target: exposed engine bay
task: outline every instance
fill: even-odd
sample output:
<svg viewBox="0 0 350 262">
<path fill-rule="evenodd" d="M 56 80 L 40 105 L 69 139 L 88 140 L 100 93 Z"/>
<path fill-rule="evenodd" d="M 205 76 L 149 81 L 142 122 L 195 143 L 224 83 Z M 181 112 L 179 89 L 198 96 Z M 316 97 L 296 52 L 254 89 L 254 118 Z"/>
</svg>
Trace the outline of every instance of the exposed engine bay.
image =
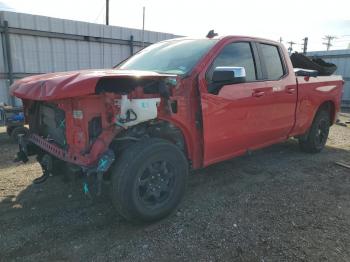
<svg viewBox="0 0 350 262">
<path fill-rule="evenodd" d="M 100 191 L 101 178 L 112 164 L 116 157 L 114 153 L 120 151 L 127 142 L 140 140 L 144 136 L 152 136 L 158 132 L 157 136 L 170 135 L 180 147 L 184 148 L 184 144 L 181 132 L 177 132 L 176 128 L 159 119 L 159 115 L 176 114 L 176 102 L 169 100 L 172 90 L 177 85 L 176 77 L 139 78 L 131 77 L 109 78 L 102 78 L 97 82 L 94 94 L 63 99 L 55 99 L 51 101 L 44 101 L 24 100 L 25 115 L 29 125 L 30 133 L 27 138 L 20 140 L 20 150 L 17 159 L 26 162 L 31 155 L 37 155 L 37 158 L 43 169 L 43 176 L 33 182 L 39 183 L 45 181 L 49 175 L 62 169 L 83 174 L 87 177 L 92 174 L 96 175 Z M 83 189 L 85 193 L 89 192 L 88 185 L 85 181 Z"/>
</svg>

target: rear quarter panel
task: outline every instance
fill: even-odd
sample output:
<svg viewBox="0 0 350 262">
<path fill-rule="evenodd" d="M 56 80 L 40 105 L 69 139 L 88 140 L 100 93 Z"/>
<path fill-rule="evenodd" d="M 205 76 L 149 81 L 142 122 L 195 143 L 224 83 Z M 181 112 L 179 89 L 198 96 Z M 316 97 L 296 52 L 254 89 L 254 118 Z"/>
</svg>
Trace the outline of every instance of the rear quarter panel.
<svg viewBox="0 0 350 262">
<path fill-rule="evenodd" d="M 317 77 L 297 77 L 298 89 L 298 98 L 296 110 L 296 120 L 294 128 L 290 136 L 300 135 L 305 133 L 311 125 L 315 115 L 320 106 L 324 103 L 328 101 L 332 102 L 334 106 L 334 110 L 332 113 L 332 121 L 334 122 L 336 119 L 336 113 L 340 111 L 340 105 L 343 87 L 344 82 L 341 76 L 321 76 Z"/>
</svg>

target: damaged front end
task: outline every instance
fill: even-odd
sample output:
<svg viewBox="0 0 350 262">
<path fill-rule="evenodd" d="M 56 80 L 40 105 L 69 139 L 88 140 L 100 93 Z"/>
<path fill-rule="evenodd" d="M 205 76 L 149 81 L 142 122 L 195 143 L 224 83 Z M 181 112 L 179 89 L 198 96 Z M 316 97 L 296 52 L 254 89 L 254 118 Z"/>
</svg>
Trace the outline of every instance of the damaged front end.
<svg viewBox="0 0 350 262">
<path fill-rule="evenodd" d="M 84 178 L 83 185 L 84 194 L 90 195 L 88 177 L 95 177 L 96 187 L 96 193 L 100 195 L 103 176 L 109 169 L 117 157 L 110 146 L 112 142 L 118 134 L 133 126 L 156 119 L 163 114 L 171 114 L 173 109 L 169 100 L 172 90 L 177 85 L 177 78 L 173 75 L 159 74 L 152 72 L 133 72 L 113 70 L 106 71 L 87 71 L 35 76 L 18 81 L 11 87 L 12 94 L 22 99 L 24 107 L 24 113 L 30 131 L 28 136 L 19 138 L 19 150 L 16 161 L 27 162 L 29 156 L 36 155 L 44 174 L 33 182 L 42 183 L 52 174 L 66 172 L 82 174 Z"/>
</svg>

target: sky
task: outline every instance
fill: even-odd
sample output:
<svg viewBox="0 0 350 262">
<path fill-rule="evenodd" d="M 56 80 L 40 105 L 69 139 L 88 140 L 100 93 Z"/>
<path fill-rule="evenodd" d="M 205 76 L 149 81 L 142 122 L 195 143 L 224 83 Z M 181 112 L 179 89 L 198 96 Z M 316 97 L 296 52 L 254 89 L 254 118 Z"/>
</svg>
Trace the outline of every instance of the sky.
<svg viewBox="0 0 350 262">
<path fill-rule="evenodd" d="M 110 0 L 110 25 L 122 26 L 142 29 L 142 6 L 146 7 L 145 29 L 155 31 L 171 33 L 179 35 L 200 37 L 206 35 L 209 30 L 213 29 L 220 35 L 244 35 L 261 37 L 276 40 L 282 39 L 284 44 L 288 47 L 287 42 L 292 41 L 297 42 L 293 47 L 294 51 L 301 51 L 303 37 L 309 37 L 308 51 L 325 50 L 326 46 L 321 43 L 326 41 L 322 39 L 326 34 L 338 37 L 332 43 L 331 50 L 348 48 L 350 41 L 350 0 L 294 0 L 290 1 L 284 0 L 243 0 L 239 1 L 229 0 L 175 0 L 171 1 L 163 0 Z M 105 0 L 0 0 L 0 6 L 19 12 L 97 23 L 105 23 Z"/>
</svg>

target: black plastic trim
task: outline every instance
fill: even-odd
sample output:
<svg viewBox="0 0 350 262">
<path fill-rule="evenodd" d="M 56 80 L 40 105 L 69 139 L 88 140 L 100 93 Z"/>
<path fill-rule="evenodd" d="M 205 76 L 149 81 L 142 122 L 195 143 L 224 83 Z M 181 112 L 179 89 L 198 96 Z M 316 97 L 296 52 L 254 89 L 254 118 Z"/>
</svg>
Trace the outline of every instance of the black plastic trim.
<svg viewBox="0 0 350 262">
<path fill-rule="evenodd" d="M 251 42 L 251 46 L 254 59 L 254 61 L 256 69 L 256 76 L 257 80 L 263 80 L 263 73 L 262 68 L 261 61 L 258 50 L 257 43 L 255 42 Z"/>
</svg>

